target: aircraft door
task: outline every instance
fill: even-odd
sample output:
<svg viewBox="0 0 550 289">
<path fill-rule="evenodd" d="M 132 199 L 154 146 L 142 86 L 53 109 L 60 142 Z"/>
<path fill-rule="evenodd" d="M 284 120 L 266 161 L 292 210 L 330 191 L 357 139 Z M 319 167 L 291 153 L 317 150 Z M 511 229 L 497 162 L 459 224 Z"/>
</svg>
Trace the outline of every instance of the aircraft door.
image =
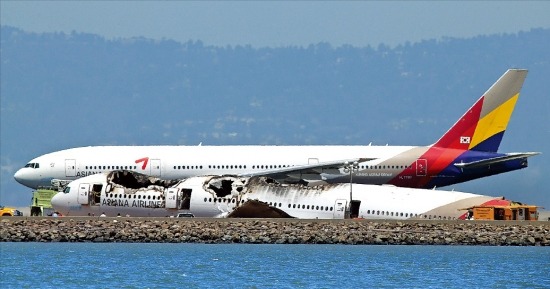
<svg viewBox="0 0 550 289">
<path fill-rule="evenodd" d="M 154 177 L 161 177 L 161 163 L 160 159 L 151 159 L 151 170 L 150 175 Z"/>
<path fill-rule="evenodd" d="M 86 205 L 89 203 L 89 189 L 90 185 L 86 183 L 80 183 L 78 189 L 78 195 L 77 200 L 79 204 Z"/>
<path fill-rule="evenodd" d="M 317 158 L 309 158 L 308 160 L 308 164 L 319 164 L 319 159 Z"/>
<path fill-rule="evenodd" d="M 334 219 L 344 219 L 345 217 L 346 208 L 347 204 L 347 200 L 343 199 L 337 199 L 335 202 L 333 216 Z"/>
<path fill-rule="evenodd" d="M 66 159 L 65 161 L 65 165 L 66 171 L 65 169 L 66 175 L 66 177 L 75 177 L 76 175 L 76 160 L 72 159 Z"/>
<path fill-rule="evenodd" d="M 178 189 L 176 188 L 169 188 L 167 189 L 166 198 L 166 208 L 170 209 L 174 209 L 178 208 Z"/>
<path fill-rule="evenodd" d="M 417 159 L 416 162 L 416 175 L 419 176 L 426 176 L 427 172 L 427 160 L 425 159 Z"/>
<path fill-rule="evenodd" d="M 180 199 L 181 200 L 179 209 L 188 210 L 190 209 L 190 205 L 191 199 L 192 189 L 188 189 L 184 188 L 181 190 Z"/>
<path fill-rule="evenodd" d="M 359 200 L 353 200 L 351 201 L 350 202 L 350 218 L 358 218 L 359 216 L 361 201 Z"/>
</svg>

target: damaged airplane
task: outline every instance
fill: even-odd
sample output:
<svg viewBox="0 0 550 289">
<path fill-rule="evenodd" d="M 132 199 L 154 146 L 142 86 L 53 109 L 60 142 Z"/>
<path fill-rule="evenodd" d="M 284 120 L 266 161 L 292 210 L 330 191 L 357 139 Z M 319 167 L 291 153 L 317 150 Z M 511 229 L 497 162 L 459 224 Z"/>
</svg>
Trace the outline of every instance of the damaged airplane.
<svg viewBox="0 0 550 289">
<path fill-rule="evenodd" d="M 296 184 L 282 184 L 266 177 L 245 177 L 230 175 L 193 177 L 181 180 L 163 180 L 130 171 L 114 171 L 88 176 L 71 182 L 65 189 L 54 196 L 51 201 L 54 209 L 66 216 L 100 215 L 104 212 L 107 216 L 158 217 L 174 216 L 180 213 L 190 213 L 197 217 L 285 218 L 324 219 L 363 218 L 372 219 L 463 219 L 465 214 L 458 209 L 477 205 L 507 202 L 501 198 L 455 191 L 447 191 L 345 183 L 314 186 L 307 186 Z"/>
</svg>

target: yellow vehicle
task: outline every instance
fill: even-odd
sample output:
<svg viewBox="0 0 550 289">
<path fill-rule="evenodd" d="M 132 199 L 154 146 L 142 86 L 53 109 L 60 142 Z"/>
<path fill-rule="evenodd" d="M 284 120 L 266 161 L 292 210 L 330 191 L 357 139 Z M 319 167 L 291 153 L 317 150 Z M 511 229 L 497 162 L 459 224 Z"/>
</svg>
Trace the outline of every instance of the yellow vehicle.
<svg viewBox="0 0 550 289">
<path fill-rule="evenodd" d="M 517 220 L 534 221 L 538 220 L 537 206 L 529 205 L 525 205 L 516 203 L 512 203 L 509 205 L 489 205 L 473 206 L 464 210 L 468 210 L 467 219 L 480 220 Z"/>
<path fill-rule="evenodd" d="M 23 213 L 16 209 L 8 207 L 0 206 L 0 216 L 23 216 Z"/>
</svg>

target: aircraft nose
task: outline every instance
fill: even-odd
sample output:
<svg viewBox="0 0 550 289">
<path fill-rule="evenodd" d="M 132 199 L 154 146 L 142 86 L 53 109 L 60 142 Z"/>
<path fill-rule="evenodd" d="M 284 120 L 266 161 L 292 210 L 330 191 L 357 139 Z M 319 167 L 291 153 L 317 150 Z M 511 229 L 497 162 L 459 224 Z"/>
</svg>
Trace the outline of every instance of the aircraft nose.
<svg viewBox="0 0 550 289">
<path fill-rule="evenodd" d="M 24 173 L 23 169 L 19 169 L 14 175 L 14 179 L 19 183 L 23 185 L 27 186 L 28 181 L 25 176 L 25 171 Z"/>
<path fill-rule="evenodd" d="M 76 211 L 80 210 L 80 205 L 77 204 L 76 195 L 62 191 L 60 191 L 52 197 L 50 202 L 53 209 L 58 212 L 65 216 L 73 215 L 72 211 L 76 210 Z"/>
<path fill-rule="evenodd" d="M 14 175 L 14 179 L 19 183 L 27 187 L 35 189 L 41 184 L 40 177 L 36 172 L 31 169 L 25 168 L 20 168 Z"/>
<path fill-rule="evenodd" d="M 60 211 L 65 208 L 66 204 L 65 198 L 63 192 L 59 192 L 53 196 L 50 202 L 55 211 Z"/>
</svg>

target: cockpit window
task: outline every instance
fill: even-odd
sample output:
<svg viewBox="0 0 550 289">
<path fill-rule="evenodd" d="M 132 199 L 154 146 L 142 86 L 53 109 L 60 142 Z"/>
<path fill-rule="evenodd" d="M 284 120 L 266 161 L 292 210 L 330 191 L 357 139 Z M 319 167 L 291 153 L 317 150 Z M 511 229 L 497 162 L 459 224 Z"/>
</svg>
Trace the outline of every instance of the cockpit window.
<svg viewBox="0 0 550 289">
<path fill-rule="evenodd" d="M 68 194 L 70 191 L 70 187 L 68 186 L 64 188 L 66 189 L 63 190 L 63 193 Z"/>
<path fill-rule="evenodd" d="M 29 163 L 25 165 L 25 168 L 29 167 L 30 168 L 39 168 L 39 163 Z"/>
</svg>

